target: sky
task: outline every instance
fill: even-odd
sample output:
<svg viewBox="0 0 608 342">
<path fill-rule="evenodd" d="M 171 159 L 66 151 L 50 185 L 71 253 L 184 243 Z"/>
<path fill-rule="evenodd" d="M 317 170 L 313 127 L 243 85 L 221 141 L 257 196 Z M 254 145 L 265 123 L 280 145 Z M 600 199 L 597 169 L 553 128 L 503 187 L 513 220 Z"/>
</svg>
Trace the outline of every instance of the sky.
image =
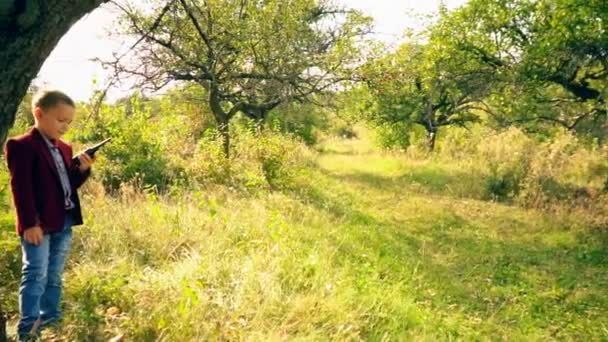
<svg viewBox="0 0 608 342">
<path fill-rule="evenodd" d="M 109 5 L 104 5 L 86 16 L 74 25 L 70 30 L 60 41 L 44 64 L 34 82 L 38 86 L 53 88 L 64 91 L 76 100 L 88 100 L 95 88 L 102 88 L 108 73 L 96 62 L 90 60 L 94 58 L 110 59 L 112 52 L 120 50 L 121 43 L 114 38 L 109 37 L 107 32 L 111 29 L 116 14 L 111 11 Z M 341 4 L 361 10 L 374 18 L 375 24 L 375 38 L 395 45 L 401 38 L 406 29 L 419 29 L 424 25 L 419 16 L 436 12 L 442 0 L 337 0 Z M 452 9 L 463 5 L 467 0 L 443 0 L 447 7 Z M 110 97 L 119 97 L 126 89 L 115 89 L 110 91 Z"/>
</svg>

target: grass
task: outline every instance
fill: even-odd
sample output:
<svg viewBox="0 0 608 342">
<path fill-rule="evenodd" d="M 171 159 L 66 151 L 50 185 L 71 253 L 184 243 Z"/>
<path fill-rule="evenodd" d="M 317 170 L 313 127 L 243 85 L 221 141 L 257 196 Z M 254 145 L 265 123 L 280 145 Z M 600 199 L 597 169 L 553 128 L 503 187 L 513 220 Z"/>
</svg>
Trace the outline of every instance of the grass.
<svg viewBox="0 0 608 342">
<path fill-rule="evenodd" d="M 86 225 L 76 230 L 74 247 L 66 277 L 65 322 L 62 330 L 51 332 L 49 339 L 101 341 L 120 334 L 133 341 L 268 340 L 423 340 L 608 340 L 608 249 L 608 232 L 589 228 L 581 217 L 530 210 L 483 200 L 482 182 L 460 165 L 408 159 L 401 155 L 375 151 L 364 139 L 328 141 L 322 148 L 315 165 L 290 191 L 244 194 L 225 187 L 211 187 L 163 198 L 125 188 L 119 198 L 106 197 L 93 182 L 85 191 Z M 4 305 L 15 309 L 18 268 L 16 239 L 9 233 L 2 233 L 0 260 Z"/>
</svg>

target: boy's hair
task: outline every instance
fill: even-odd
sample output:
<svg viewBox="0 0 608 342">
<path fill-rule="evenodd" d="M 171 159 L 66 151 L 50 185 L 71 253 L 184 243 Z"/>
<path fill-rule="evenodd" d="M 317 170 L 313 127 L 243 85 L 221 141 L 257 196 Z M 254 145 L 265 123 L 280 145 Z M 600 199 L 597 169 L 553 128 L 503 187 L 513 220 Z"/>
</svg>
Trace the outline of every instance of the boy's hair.
<svg viewBox="0 0 608 342">
<path fill-rule="evenodd" d="M 58 104 L 63 103 L 72 107 L 75 107 L 75 103 L 69 96 L 62 92 L 57 90 L 43 90 L 37 92 L 32 99 L 32 109 L 38 107 L 43 110 L 47 110 L 58 105 Z"/>
</svg>

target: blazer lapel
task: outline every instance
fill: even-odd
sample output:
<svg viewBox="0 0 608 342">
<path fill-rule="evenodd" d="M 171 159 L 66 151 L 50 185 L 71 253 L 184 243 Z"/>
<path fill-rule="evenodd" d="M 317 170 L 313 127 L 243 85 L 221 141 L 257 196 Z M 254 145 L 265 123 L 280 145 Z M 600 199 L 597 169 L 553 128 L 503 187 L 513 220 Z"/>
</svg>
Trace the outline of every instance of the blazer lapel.
<svg viewBox="0 0 608 342">
<path fill-rule="evenodd" d="M 43 159 L 45 159 L 56 178 L 60 183 L 60 180 L 57 168 L 49 149 L 48 145 L 46 143 L 38 130 L 34 128 L 32 133 L 37 143 L 37 147 L 43 155 Z"/>
</svg>

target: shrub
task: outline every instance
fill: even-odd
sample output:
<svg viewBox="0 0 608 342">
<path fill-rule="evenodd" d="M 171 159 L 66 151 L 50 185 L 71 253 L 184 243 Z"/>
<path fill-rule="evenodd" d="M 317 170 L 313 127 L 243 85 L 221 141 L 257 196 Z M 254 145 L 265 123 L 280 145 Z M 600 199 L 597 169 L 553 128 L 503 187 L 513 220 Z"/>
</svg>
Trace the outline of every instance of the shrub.
<svg viewBox="0 0 608 342">
<path fill-rule="evenodd" d="M 89 145 L 107 137 L 112 137 L 112 142 L 104 147 L 98 155 L 98 160 L 95 166 L 95 172 L 108 190 L 114 191 L 118 189 L 122 183 L 137 181 L 148 187 L 155 187 L 162 190 L 166 188 L 172 178 L 176 178 L 180 170 L 170 166 L 166 144 L 163 146 L 164 130 L 163 124 L 158 115 L 150 112 L 145 104 L 141 103 L 139 98 L 135 97 L 129 100 L 127 104 L 114 106 L 104 105 L 94 120 L 78 121 L 71 133 L 69 140 L 80 142 L 84 145 Z"/>
<path fill-rule="evenodd" d="M 205 183 L 230 184 L 232 176 L 232 170 L 230 160 L 225 157 L 221 137 L 218 131 L 210 128 L 199 141 L 192 157 L 184 161 L 186 176 L 190 182 L 201 184 Z"/>
<path fill-rule="evenodd" d="M 581 141 L 568 131 L 554 132 L 551 138 L 541 141 L 533 138 L 519 129 L 513 127 L 499 133 L 481 125 L 474 125 L 469 130 L 459 129 L 451 129 L 440 135 L 436 150 L 431 156 L 439 162 L 457 161 L 459 165 L 466 168 L 473 173 L 478 173 L 484 184 L 487 197 L 492 199 L 514 201 L 525 206 L 540 207 L 553 202 L 575 201 L 597 195 L 605 185 L 608 173 L 608 163 L 605 157 L 608 153 L 608 147 L 601 148 L 596 144 Z M 417 148 L 418 143 L 407 149 L 410 157 L 425 155 L 409 153 Z"/>
<path fill-rule="evenodd" d="M 314 145 L 318 140 L 318 136 L 319 132 L 328 129 L 329 125 L 329 114 L 321 108 L 312 104 L 307 104 L 293 103 L 295 104 L 282 105 L 270 113 L 266 119 L 266 126 L 275 132 L 279 132 L 297 137 L 303 142 L 308 145 Z"/>
<path fill-rule="evenodd" d="M 583 144 L 573 135 L 568 132 L 563 132 L 550 141 L 542 143 L 537 147 L 530 164 L 528 173 L 521 183 L 522 190 L 518 198 L 519 204 L 535 207 L 542 207 L 550 203 L 576 200 L 584 190 L 589 197 L 591 189 L 600 189 L 605 178 L 605 162 L 598 151 L 587 147 Z"/>
<path fill-rule="evenodd" d="M 411 143 L 411 136 L 413 128 L 412 126 L 404 123 L 396 123 L 391 125 L 385 124 L 377 126 L 375 130 L 375 140 L 379 146 L 385 149 L 405 149 L 409 147 Z"/>
<path fill-rule="evenodd" d="M 307 164 L 311 157 L 309 150 L 297 137 L 277 133 L 270 130 L 259 130 L 248 127 L 243 126 L 239 127 L 232 127 L 231 153 L 230 160 L 224 156 L 222 142 L 217 131 L 211 130 L 200 140 L 197 150 L 192 158 L 186 162 L 186 171 L 187 177 L 192 183 L 203 184 L 222 184 L 243 189 L 251 190 L 259 188 L 267 188 L 276 189 L 288 187 L 298 173 Z"/>
<path fill-rule="evenodd" d="M 488 195 L 493 198 L 503 200 L 511 199 L 518 195 L 520 190 L 522 181 L 527 175 L 530 163 L 534 153 L 535 142 L 521 131 L 515 128 L 510 129 L 494 136 L 488 136 L 483 139 L 484 143 L 478 145 L 479 159 L 478 163 L 485 166 L 486 170 L 485 184 Z"/>
<path fill-rule="evenodd" d="M 279 135 L 269 131 L 266 131 L 255 134 L 248 134 L 239 136 L 238 145 L 241 159 L 253 161 L 257 166 L 256 171 L 260 173 L 268 186 L 273 189 L 285 188 L 291 184 L 298 172 L 302 170 L 309 160 L 310 154 L 305 146 L 293 136 L 285 135 Z"/>
</svg>

